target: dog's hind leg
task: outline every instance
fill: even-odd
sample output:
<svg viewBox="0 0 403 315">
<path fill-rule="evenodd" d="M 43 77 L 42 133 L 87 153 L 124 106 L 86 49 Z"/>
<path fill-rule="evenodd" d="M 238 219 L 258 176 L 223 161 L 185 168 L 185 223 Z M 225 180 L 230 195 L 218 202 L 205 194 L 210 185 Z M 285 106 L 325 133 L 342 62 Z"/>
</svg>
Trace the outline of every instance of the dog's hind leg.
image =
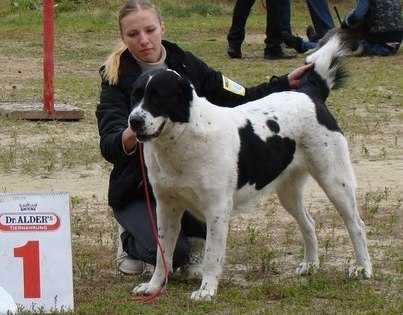
<svg viewBox="0 0 403 315">
<path fill-rule="evenodd" d="M 185 210 L 177 205 L 176 205 L 158 200 L 156 209 L 157 215 L 158 239 L 162 248 L 168 269 L 168 272 L 172 273 L 173 271 L 172 264 L 175 247 L 180 230 L 181 224 L 181 219 Z M 157 247 L 157 253 L 156 264 L 154 272 L 150 282 L 141 284 L 137 286 L 133 289 L 133 293 L 140 295 L 147 295 L 152 294 L 161 288 L 165 283 L 165 273 L 164 262 L 160 251 Z"/>
<path fill-rule="evenodd" d="M 311 173 L 325 192 L 340 214 L 348 230 L 353 245 L 358 266 L 351 266 L 349 270 L 349 276 L 354 277 L 360 274 L 365 278 L 370 278 L 372 275 L 372 267 L 367 244 L 365 225 L 360 216 L 357 206 L 356 195 L 356 183 L 345 138 L 334 143 L 334 152 L 323 154 Z"/>
<path fill-rule="evenodd" d="M 277 189 L 277 192 L 280 202 L 285 209 L 294 217 L 298 224 L 304 240 L 304 261 L 300 263 L 296 270 L 296 274 L 303 275 L 308 274 L 313 269 L 317 269 L 319 266 L 318 251 L 318 244 L 315 229 L 315 225 L 314 221 L 307 210 L 305 208 L 303 202 L 303 188 L 308 174 L 298 171 L 293 171 L 291 175 L 280 184 Z"/>
</svg>

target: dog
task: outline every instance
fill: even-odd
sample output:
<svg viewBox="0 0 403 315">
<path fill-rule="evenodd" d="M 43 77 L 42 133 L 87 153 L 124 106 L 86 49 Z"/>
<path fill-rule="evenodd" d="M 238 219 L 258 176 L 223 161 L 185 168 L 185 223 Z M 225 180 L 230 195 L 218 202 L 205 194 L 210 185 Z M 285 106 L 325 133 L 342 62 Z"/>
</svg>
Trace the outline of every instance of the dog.
<svg viewBox="0 0 403 315">
<path fill-rule="evenodd" d="M 242 210 L 249 201 L 266 195 L 270 192 L 276 192 L 281 204 L 296 220 L 302 233 L 305 252 L 303 260 L 296 269 L 297 275 L 304 275 L 319 266 L 318 245 L 313 219 L 303 205 L 303 186 L 309 174 L 315 179 L 339 212 L 348 230 L 354 248 L 357 263 L 349 267 L 349 276 L 372 277 L 372 267 L 367 245 L 365 226 L 359 215 L 355 193 L 356 183 L 346 140 L 336 121 L 324 103 L 330 90 L 340 83 L 344 75 L 340 59 L 346 52 L 347 37 L 341 32 L 336 32 L 322 47 L 307 57 L 305 62 L 315 64 L 303 78 L 299 90 L 274 93 L 261 99 L 232 108 L 220 107 L 197 95 L 189 81 L 172 70 L 164 70 L 144 76 L 139 88 L 134 89 L 132 99 L 134 107 L 129 116 L 128 123 L 135 132 L 139 141 L 144 143 L 144 155 L 150 182 L 157 202 L 156 212 L 159 238 L 169 267 L 172 272 L 172 257 L 180 227 L 182 214 L 186 208 L 198 218 L 206 222 L 207 230 L 201 287 L 190 295 L 192 300 L 209 301 L 216 295 L 219 280 L 223 267 L 230 216 L 238 210 Z M 134 294 L 145 295 L 153 294 L 166 284 L 162 258 L 158 251 L 155 271 L 150 281 L 136 286 L 133 290 Z"/>
</svg>

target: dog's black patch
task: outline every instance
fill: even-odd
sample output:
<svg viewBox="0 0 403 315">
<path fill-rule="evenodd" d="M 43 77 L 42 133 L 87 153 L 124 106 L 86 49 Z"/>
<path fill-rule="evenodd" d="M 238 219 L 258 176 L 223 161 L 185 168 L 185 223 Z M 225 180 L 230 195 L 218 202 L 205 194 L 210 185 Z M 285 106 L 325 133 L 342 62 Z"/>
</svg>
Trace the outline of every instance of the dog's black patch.
<svg viewBox="0 0 403 315">
<path fill-rule="evenodd" d="M 238 181 L 237 186 L 239 190 L 246 184 L 254 185 L 257 190 L 261 189 L 277 178 L 282 171 L 292 162 L 296 147 L 295 141 L 289 138 L 275 135 L 266 139 L 266 141 L 262 141 L 260 137 L 256 135 L 249 119 L 245 127 L 239 128 L 239 135 L 241 144 L 238 159 Z"/>
<path fill-rule="evenodd" d="M 188 122 L 190 115 L 190 108 L 193 97 L 192 92 L 192 88 L 189 81 L 172 71 L 162 71 L 153 76 L 146 86 L 144 94 L 143 105 L 144 110 L 148 111 L 152 116 L 157 117 L 161 116 L 169 118 L 173 122 Z"/>
<path fill-rule="evenodd" d="M 320 124 L 324 126 L 331 131 L 341 132 L 339 133 L 344 134 L 338 125 L 336 120 L 330 112 L 324 102 L 319 99 L 315 97 L 311 97 L 311 98 L 315 105 L 316 112 L 316 116 L 319 123 Z"/>
<path fill-rule="evenodd" d="M 297 91 L 308 95 L 311 99 L 315 105 L 316 112 L 316 116 L 319 123 L 324 126 L 328 129 L 332 131 L 342 132 L 335 119 L 326 106 L 325 101 L 329 94 L 329 89 L 325 81 L 321 77 L 321 76 L 312 69 L 301 79 L 300 87 Z"/>
<path fill-rule="evenodd" d="M 269 127 L 271 131 L 277 134 L 279 133 L 280 129 L 279 125 L 276 121 L 272 120 L 268 120 L 266 123 L 268 127 Z"/>
<path fill-rule="evenodd" d="M 133 84 L 132 87 L 130 102 L 131 102 L 131 110 L 140 103 L 140 102 L 144 96 L 145 90 L 146 85 L 151 76 L 155 75 L 164 71 L 163 69 L 153 69 L 155 70 L 150 70 L 142 73 L 136 80 Z"/>
</svg>

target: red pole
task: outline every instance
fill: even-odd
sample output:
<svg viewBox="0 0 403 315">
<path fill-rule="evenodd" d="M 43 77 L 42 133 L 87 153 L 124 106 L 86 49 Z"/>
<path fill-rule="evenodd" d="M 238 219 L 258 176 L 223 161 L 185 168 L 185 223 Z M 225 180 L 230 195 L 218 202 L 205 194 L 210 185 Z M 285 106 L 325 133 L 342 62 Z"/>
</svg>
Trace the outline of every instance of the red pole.
<svg viewBox="0 0 403 315">
<path fill-rule="evenodd" d="M 48 114 L 53 114 L 54 110 L 54 88 L 53 84 L 54 72 L 54 57 L 53 53 L 54 45 L 54 0 L 44 0 L 43 3 L 43 71 L 44 75 L 43 86 L 43 110 L 48 112 Z"/>
</svg>

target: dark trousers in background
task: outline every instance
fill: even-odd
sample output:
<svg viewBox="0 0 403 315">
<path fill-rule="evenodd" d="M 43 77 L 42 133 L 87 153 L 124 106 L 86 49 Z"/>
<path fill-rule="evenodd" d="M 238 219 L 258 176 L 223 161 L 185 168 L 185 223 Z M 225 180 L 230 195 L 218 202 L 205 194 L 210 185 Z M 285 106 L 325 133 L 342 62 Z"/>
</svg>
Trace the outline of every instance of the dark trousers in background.
<svg viewBox="0 0 403 315">
<path fill-rule="evenodd" d="M 266 50 L 280 49 L 281 39 L 281 31 L 286 31 L 291 33 L 290 18 L 290 0 L 266 0 L 267 15 L 266 16 L 266 37 L 265 41 L 266 45 Z M 255 2 L 255 0 L 237 0 L 235 6 L 231 25 L 227 39 L 230 44 L 236 47 L 240 47 L 245 38 L 245 27 L 247 19 L 250 13 L 251 9 Z"/>
<path fill-rule="evenodd" d="M 276 53 L 281 50 L 281 46 L 280 46 L 283 41 L 281 38 L 281 32 L 284 31 L 292 34 L 291 30 L 290 19 L 290 13 L 291 9 L 289 0 L 267 0 L 267 10 L 266 33 L 266 41 L 265 39 L 266 47 L 265 52 L 272 52 Z"/>
<path fill-rule="evenodd" d="M 247 19 L 250 13 L 251 9 L 255 2 L 255 0 L 237 0 L 234 8 L 232 22 L 227 39 L 229 43 L 236 47 L 240 47 L 245 39 L 245 27 Z"/>
<path fill-rule="evenodd" d="M 136 200 L 119 209 L 114 209 L 114 215 L 119 224 L 126 230 L 121 236 L 123 250 L 134 259 L 143 261 L 149 264 L 155 265 L 156 261 L 157 247 L 155 243 L 151 228 L 146 201 L 140 200 Z M 173 262 L 173 266 L 174 270 L 179 267 L 185 265 L 189 262 L 190 247 L 188 237 L 206 238 L 206 225 L 195 218 L 189 212 L 185 211 L 181 223 L 182 225 L 174 253 Z M 155 203 L 152 208 L 155 209 Z"/>
<path fill-rule="evenodd" d="M 332 16 L 330 12 L 327 0 L 307 0 L 307 3 L 312 22 L 318 37 L 319 38 L 323 37 L 323 35 L 327 33 L 330 29 L 334 28 L 334 24 Z"/>
</svg>

